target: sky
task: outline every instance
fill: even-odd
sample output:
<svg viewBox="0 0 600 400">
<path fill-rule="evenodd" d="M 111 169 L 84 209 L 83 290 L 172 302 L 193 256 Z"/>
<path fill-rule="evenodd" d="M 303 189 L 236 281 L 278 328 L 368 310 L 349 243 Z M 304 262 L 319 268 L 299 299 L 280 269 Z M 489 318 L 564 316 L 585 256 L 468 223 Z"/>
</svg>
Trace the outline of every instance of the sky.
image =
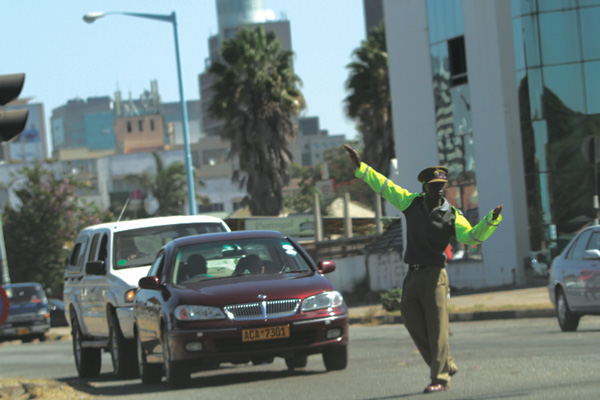
<svg viewBox="0 0 600 400">
<path fill-rule="evenodd" d="M 31 98 L 30 103 L 44 103 L 46 130 L 49 136 L 51 111 L 72 99 L 105 96 L 114 97 L 115 91 L 120 90 L 124 99 L 138 99 L 145 90 L 150 90 L 150 81 L 157 80 L 162 102 L 177 102 L 179 98 L 173 28 L 171 23 L 120 15 L 109 15 L 90 24 L 84 22 L 82 16 L 91 11 L 116 11 L 170 15 L 174 11 L 177 17 L 184 97 L 187 101 L 200 99 L 198 77 L 204 70 L 208 54 L 208 38 L 218 32 L 216 0 L 130 0 L 122 1 L 63 0 L 55 1 L 35 0 L 4 1 L 0 6 L 0 74 L 26 73 L 25 85 L 19 98 Z M 303 116 L 319 116 L 321 129 L 327 129 L 330 135 L 344 134 L 349 139 L 357 138 L 355 123 L 344 115 L 343 100 L 348 94 L 344 88 L 352 53 L 366 37 L 363 0 L 263 0 L 264 9 L 272 10 L 277 20 L 283 15 L 290 21 L 295 70 L 303 82 L 301 89 L 308 104 Z"/>
</svg>

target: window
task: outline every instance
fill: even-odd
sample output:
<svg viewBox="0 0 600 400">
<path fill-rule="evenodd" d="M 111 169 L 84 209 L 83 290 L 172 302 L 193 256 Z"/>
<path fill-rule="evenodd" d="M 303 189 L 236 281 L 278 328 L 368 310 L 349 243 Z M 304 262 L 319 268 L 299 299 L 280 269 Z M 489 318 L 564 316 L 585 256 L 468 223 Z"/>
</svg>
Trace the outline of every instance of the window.
<svg viewBox="0 0 600 400">
<path fill-rule="evenodd" d="M 89 259 L 92 260 L 96 260 L 96 258 L 95 258 L 98 242 L 98 240 L 100 236 L 100 234 L 95 234 L 92 240 Z"/>
<path fill-rule="evenodd" d="M 84 236 L 78 239 L 74 245 L 68 258 L 66 267 L 69 272 L 81 272 L 83 264 L 87 246 L 88 238 Z"/>
<path fill-rule="evenodd" d="M 164 252 L 161 252 L 157 257 L 151 267 L 148 273 L 148 276 L 156 276 L 160 278 L 160 276 L 162 273 L 162 268 L 163 264 L 162 262 L 164 258 Z"/>
<path fill-rule="evenodd" d="M 107 248 L 108 244 L 108 235 L 105 233 L 102 237 L 101 244 L 100 242 L 100 247 L 97 260 L 98 259 L 99 261 L 103 261 L 106 263 L 108 260 L 108 252 Z"/>
<path fill-rule="evenodd" d="M 466 56 L 463 35 L 456 38 L 448 40 L 449 68 L 450 66 L 450 85 L 455 86 L 467 83 L 467 71 Z"/>
<path fill-rule="evenodd" d="M 143 122 L 145 121 L 141 120 L 138 120 L 138 129 L 141 133 L 144 129 L 143 128 Z"/>
<path fill-rule="evenodd" d="M 154 119 L 150 119 L 150 130 L 153 131 L 155 130 L 155 123 Z"/>
<path fill-rule="evenodd" d="M 113 250 L 113 264 L 116 269 L 132 268 L 146 265 L 150 265 L 153 261 L 157 252 L 168 242 L 179 237 L 208 233 L 224 232 L 226 229 L 222 223 L 192 223 L 188 224 L 167 225 L 135 229 L 114 233 Z"/>
<path fill-rule="evenodd" d="M 576 12 L 574 11 L 568 11 L 548 13 L 539 15 L 539 20 L 540 34 L 543 39 L 541 42 L 542 58 L 545 65 L 576 62 L 581 60 L 579 41 L 579 29 Z"/>
<path fill-rule="evenodd" d="M 127 121 L 127 132 L 130 133 L 132 132 L 132 126 L 131 121 Z"/>
<path fill-rule="evenodd" d="M 600 250 L 600 233 L 596 232 L 595 231 L 592 235 L 588 245 L 586 248 L 586 249 L 591 250 L 595 250 L 593 249 Z"/>
<path fill-rule="evenodd" d="M 584 68 L 586 87 L 587 88 L 586 92 L 587 114 L 600 114 L 600 98 L 598 94 L 600 90 L 600 62 L 588 62 L 584 64 Z"/>
<path fill-rule="evenodd" d="M 582 68 L 580 64 L 571 64 L 569 65 L 564 65 L 548 67 L 543 68 L 543 81 L 546 88 L 559 98 L 562 103 L 573 111 L 578 112 L 585 113 L 585 106 L 583 86 Z M 544 116 L 552 115 L 551 110 L 544 110 Z"/>
<path fill-rule="evenodd" d="M 569 253 L 566 258 L 576 260 L 581 260 L 583 257 L 583 252 L 586 247 L 592 232 L 592 229 L 582 232 L 578 238 L 569 251 Z"/>
<path fill-rule="evenodd" d="M 71 256 L 69 260 L 69 264 L 72 265 L 77 265 L 77 261 L 79 256 L 79 253 L 81 249 L 82 244 L 80 243 L 76 243 L 71 253 Z"/>
<path fill-rule="evenodd" d="M 224 204 L 222 203 L 212 203 L 214 204 L 204 205 L 199 205 L 198 208 L 198 212 L 202 213 L 213 212 L 217 212 L 224 211 Z"/>
</svg>

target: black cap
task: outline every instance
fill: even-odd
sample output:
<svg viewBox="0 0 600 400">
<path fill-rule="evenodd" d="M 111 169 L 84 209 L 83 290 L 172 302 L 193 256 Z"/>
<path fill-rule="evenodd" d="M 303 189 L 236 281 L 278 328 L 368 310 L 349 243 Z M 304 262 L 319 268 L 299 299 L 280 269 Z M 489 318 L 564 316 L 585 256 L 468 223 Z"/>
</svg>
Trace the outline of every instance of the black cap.
<svg viewBox="0 0 600 400">
<path fill-rule="evenodd" d="M 417 179 L 423 184 L 427 183 L 436 182 L 447 182 L 448 168 L 441 166 L 434 166 L 426 168 L 420 172 Z"/>
</svg>

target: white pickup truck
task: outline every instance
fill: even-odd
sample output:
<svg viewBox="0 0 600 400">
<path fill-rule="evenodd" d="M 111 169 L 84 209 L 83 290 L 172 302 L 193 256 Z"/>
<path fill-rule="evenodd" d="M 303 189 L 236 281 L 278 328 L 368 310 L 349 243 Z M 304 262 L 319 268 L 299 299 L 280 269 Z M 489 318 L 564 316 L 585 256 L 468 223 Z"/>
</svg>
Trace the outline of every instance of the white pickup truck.
<svg viewBox="0 0 600 400">
<path fill-rule="evenodd" d="M 199 234 L 230 231 L 229 227 L 219 218 L 204 216 L 172 216 L 107 223 L 87 227 L 80 233 L 66 260 L 63 296 L 67 318 L 71 326 L 75 363 L 80 377 L 91 377 L 99 375 L 101 367 L 101 351 L 105 350 L 111 353 L 114 374 L 120 378 L 134 377 L 137 373 L 137 357 L 133 329 L 133 299 L 140 278 L 146 275 L 159 249 L 174 238 Z"/>
</svg>

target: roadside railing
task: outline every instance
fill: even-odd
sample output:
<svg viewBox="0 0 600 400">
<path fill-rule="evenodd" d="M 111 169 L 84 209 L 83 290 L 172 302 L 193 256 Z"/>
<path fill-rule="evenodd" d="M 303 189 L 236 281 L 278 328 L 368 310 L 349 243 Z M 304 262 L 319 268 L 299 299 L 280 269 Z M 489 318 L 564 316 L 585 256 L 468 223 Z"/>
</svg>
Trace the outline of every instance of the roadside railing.
<svg viewBox="0 0 600 400">
<path fill-rule="evenodd" d="M 337 259 L 366 254 L 368 246 L 376 242 L 381 237 L 377 235 L 373 235 L 369 236 L 364 236 L 348 238 L 342 238 L 323 241 L 318 242 L 314 241 L 301 241 L 300 243 L 315 261 Z"/>
</svg>

